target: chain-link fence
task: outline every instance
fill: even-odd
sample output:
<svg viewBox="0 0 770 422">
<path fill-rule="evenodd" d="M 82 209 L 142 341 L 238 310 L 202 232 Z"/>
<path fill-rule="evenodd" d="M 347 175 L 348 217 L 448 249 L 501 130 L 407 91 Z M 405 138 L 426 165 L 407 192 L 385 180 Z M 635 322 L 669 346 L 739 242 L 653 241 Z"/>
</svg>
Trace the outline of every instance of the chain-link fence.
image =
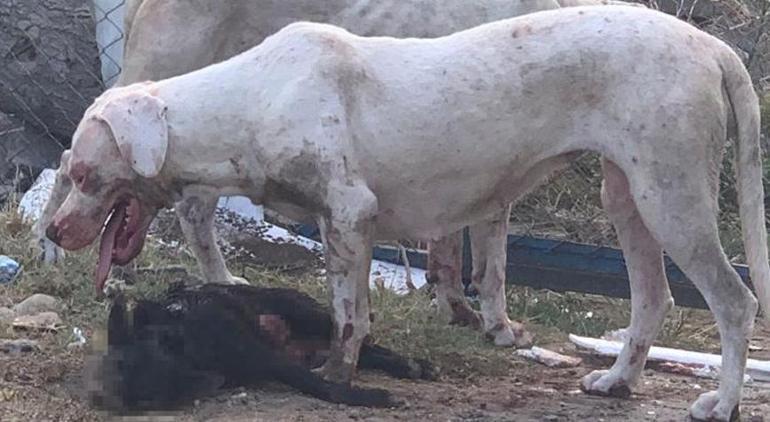
<svg viewBox="0 0 770 422">
<path fill-rule="evenodd" d="M 24 160 L 13 160 L 14 156 L 30 156 L 46 164 L 52 164 L 54 155 L 46 153 L 50 148 L 57 152 L 67 143 L 83 111 L 104 88 L 114 84 L 121 70 L 124 38 L 123 21 L 127 0 L 0 0 L 0 18 L 12 23 L 8 34 L 0 33 L 0 154 L 11 158 L 8 163 L 25 164 Z M 589 155 L 579 160 L 552 182 L 535 192 L 514 208 L 512 223 L 513 232 L 598 244 L 615 244 L 614 234 L 600 206 L 599 189 L 601 178 L 598 157 Z M 678 16 L 725 40 L 741 55 L 760 91 L 770 86 L 770 0 L 638 0 L 649 6 Z M 730 256 L 740 259 L 742 247 L 736 209 L 732 168 L 728 162 L 723 177 L 723 192 L 721 196 L 723 241 Z M 8 167 L 19 174 L 20 165 Z M 9 170 L 0 168 L 0 177 Z M 30 154 L 29 147 L 37 150 Z"/>
<path fill-rule="evenodd" d="M 69 145 L 70 139 L 84 111 L 101 92 L 114 81 L 120 70 L 120 59 L 122 55 L 122 12 L 125 0 L 1 0 L 0 8 L 0 203 L 12 192 L 25 190 L 39 171 L 46 167 L 56 165 L 61 151 Z"/>
<path fill-rule="evenodd" d="M 92 2 L 96 33 L 97 44 L 99 49 L 99 56 L 101 64 L 101 70 L 102 78 L 106 86 L 112 86 L 116 81 L 121 72 L 124 42 L 124 17 L 126 2 L 125 0 L 91 0 Z"/>
</svg>

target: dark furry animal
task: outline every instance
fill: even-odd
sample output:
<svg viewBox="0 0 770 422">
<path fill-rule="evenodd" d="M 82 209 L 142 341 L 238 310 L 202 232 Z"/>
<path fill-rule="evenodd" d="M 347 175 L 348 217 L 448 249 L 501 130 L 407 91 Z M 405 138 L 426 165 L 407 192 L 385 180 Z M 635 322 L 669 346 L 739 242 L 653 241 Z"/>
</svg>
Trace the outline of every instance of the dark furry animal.
<svg viewBox="0 0 770 422">
<path fill-rule="evenodd" d="M 328 382 L 308 369 L 322 363 L 328 350 L 333 327 L 329 312 L 313 299 L 294 290 L 277 288 L 259 288 L 250 286 L 209 284 L 190 288 L 173 286 L 162 301 L 138 301 L 129 318 L 125 301 L 119 297 L 113 304 L 108 321 L 108 350 L 99 360 L 99 370 L 96 375 L 99 388 L 91 394 L 92 402 L 97 406 L 120 411 L 167 409 L 178 407 L 221 387 L 248 386 L 264 380 L 275 380 L 286 384 L 306 394 L 331 402 L 374 407 L 387 407 L 395 404 L 388 392 L 380 389 L 366 389 Z M 382 370 L 398 378 L 433 378 L 432 369 L 427 362 L 408 359 L 377 345 L 363 344 L 358 367 Z"/>
</svg>

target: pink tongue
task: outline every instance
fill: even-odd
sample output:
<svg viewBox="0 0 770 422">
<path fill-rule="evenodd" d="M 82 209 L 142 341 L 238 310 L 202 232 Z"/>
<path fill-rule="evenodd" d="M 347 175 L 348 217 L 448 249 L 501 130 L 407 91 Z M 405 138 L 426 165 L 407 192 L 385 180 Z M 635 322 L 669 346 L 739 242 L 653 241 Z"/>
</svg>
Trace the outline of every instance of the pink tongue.
<svg viewBox="0 0 770 422">
<path fill-rule="evenodd" d="M 98 260 L 95 278 L 96 287 L 98 292 L 102 292 L 110 271 L 112 263 L 112 254 L 116 235 L 125 217 L 126 209 L 125 205 L 118 205 L 114 210 L 103 232 L 100 244 Z"/>
</svg>

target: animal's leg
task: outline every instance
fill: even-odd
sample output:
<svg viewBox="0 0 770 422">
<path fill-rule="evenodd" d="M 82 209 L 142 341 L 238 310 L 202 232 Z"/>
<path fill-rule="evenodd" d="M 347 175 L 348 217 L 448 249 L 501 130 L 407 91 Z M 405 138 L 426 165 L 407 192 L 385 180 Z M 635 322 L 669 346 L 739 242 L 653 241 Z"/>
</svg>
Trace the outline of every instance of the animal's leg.
<svg viewBox="0 0 770 422">
<path fill-rule="evenodd" d="M 718 177 L 709 169 L 716 168 L 717 159 L 709 160 L 701 155 L 695 154 L 684 156 L 674 164 L 631 168 L 638 173 L 631 175 L 626 171 L 633 197 L 642 220 L 652 235 L 701 293 L 715 316 L 720 333 L 722 350 L 722 367 L 718 391 L 702 394 L 691 408 L 690 412 L 694 419 L 726 421 L 736 416 L 742 392 L 743 377 L 748 351 L 748 345 L 758 307 L 756 299 L 731 266 L 720 244 L 717 223 L 717 207 Z"/>
<path fill-rule="evenodd" d="M 482 329 L 482 319 L 480 314 L 472 309 L 465 298 L 461 277 L 462 257 L 462 232 L 459 231 L 429 242 L 428 246 L 427 281 L 435 286 L 438 305 L 440 314 L 451 324 L 455 324 L 463 326 L 470 326 L 476 329 Z"/>
<path fill-rule="evenodd" d="M 69 160 L 70 150 L 65 150 L 62 155 L 59 168 L 56 172 L 54 183 L 49 198 L 44 207 L 40 217 L 34 224 L 32 228 L 33 240 L 33 247 L 40 248 L 42 261 L 47 264 L 51 264 L 59 262 L 64 258 L 65 254 L 64 250 L 58 246 L 46 236 L 46 230 L 51 224 L 57 211 L 68 195 L 72 187 L 72 183 L 67 173 Z"/>
<path fill-rule="evenodd" d="M 327 277 L 332 297 L 334 332 L 330 349 L 330 357 L 320 370 L 327 379 L 338 382 L 349 382 L 354 374 L 362 342 L 369 333 L 369 296 L 368 281 L 372 255 L 374 228 L 374 217 L 376 213 L 376 198 L 366 186 L 347 185 L 341 186 L 331 186 L 328 198 L 330 213 L 319 220 L 319 225 L 324 245 Z"/>
<path fill-rule="evenodd" d="M 264 380 L 274 379 L 302 392 L 326 401 L 360 406 L 389 407 L 395 404 L 387 391 L 379 389 L 367 389 L 352 387 L 346 384 L 330 382 L 306 368 L 292 362 L 256 336 L 242 334 L 251 332 L 253 321 L 243 318 L 231 308 L 223 307 L 216 300 L 203 305 L 184 319 L 184 325 L 186 354 L 193 356 L 193 364 L 209 369 L 214 369 L 228 380 L 236 383 L 251 384 Z M 232 329 L 221 329 L 226 326 Z"/>
<path fill-rule="evenodd" d="M 233 276 L 228 270 L 223 256 L 217 244 L 214 229 L 214 214 L 219 196 L 211 192 L 195 192 L 189 191 L 184 194 L 185 199 L 175 204 L 175 208 L 183 234 L 188 242 L 199 265 L 204 281 L 212 283 L 239 284 L 249 284 L 245 279 Z"/>
<path fill-rule="evenodd" d="M 506 251 L 505 243 L 507 236 L 508 221 L 510 213 L 510 206 L 506 206 L 491 219 L 477 224 L 471 227 L 471 244 L 473 260 L 472 283 L 479 293 L 485 333 L 493 339 L 495 344 L 501 346 L 515 346 L 523 347 L 532 343 L 532 336 L 525 330 L 521 324 L 511 322 L 508 317 L 506 309 L 505 281 Z"/>
<path fill-rule="evenodd" d="M 722 356 L 722 366 L 718 391 L 702 394 L 689 410 L 694 419 L 725 421 L 738 419 L 749 341 L 753 332 L 754 322 L 758 307 L 756 299 L 731 266 L 721 247 L 715 225 L 708 238 L 702 235 L 698 241 L 694 235 L 692 243 L 683 248 L 672 248 L 665 246 L 667 251 L 701 292 L 714 315 L 720 332 Z"/>
<path fill-rule="evenodd" d="M 583 378 L 581 387 L 588 393 L 621 397 L 629 396 L 644 367 L 648 350 L 657 336 L 666 315 L 673 305 L 664 268 L 662 250 L 660 246 L 647 229 L 639 214 L 635 203 L 630 193 L 627 179 L 623 172 L 614 164 L 605 160 L 603 164 L 604 178 L 601 195 L 603 206 L 615 228 L 624 256 L 630 280 L 632 308 L 631 324 L 628 330 L 629 335 L 620 354 L 610 370 L 595 371 Z"/>
<path fill-rule="evenodd" d="M 360 353 L 358 365 L 359 369 L 369 369 L 380 370 L 396 378 L 411 379 L 420 379 L 433 380 L 436 376 L 433 367 L 429 362 L 418 359 L 410 359 L 384 347 L 373 344 L 363 344 Z"/>
</svg>

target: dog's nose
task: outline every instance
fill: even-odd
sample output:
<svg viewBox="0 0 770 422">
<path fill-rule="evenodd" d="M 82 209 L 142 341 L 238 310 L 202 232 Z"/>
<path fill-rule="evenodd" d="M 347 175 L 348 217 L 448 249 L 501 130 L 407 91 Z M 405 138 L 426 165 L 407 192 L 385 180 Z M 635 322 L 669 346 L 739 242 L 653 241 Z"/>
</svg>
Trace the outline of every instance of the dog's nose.
<svg viewBox="0 0 770 422">
<path fill-rule="evenodd" d="M 47 237 L 53 242 L 58 245 L 61 239 L 60 231 L 59 231 L 58 227 L 56 227 L 55 223 L 52 223 L 47 227 L 46 232 L 46 237 Z"/>
</svg>

